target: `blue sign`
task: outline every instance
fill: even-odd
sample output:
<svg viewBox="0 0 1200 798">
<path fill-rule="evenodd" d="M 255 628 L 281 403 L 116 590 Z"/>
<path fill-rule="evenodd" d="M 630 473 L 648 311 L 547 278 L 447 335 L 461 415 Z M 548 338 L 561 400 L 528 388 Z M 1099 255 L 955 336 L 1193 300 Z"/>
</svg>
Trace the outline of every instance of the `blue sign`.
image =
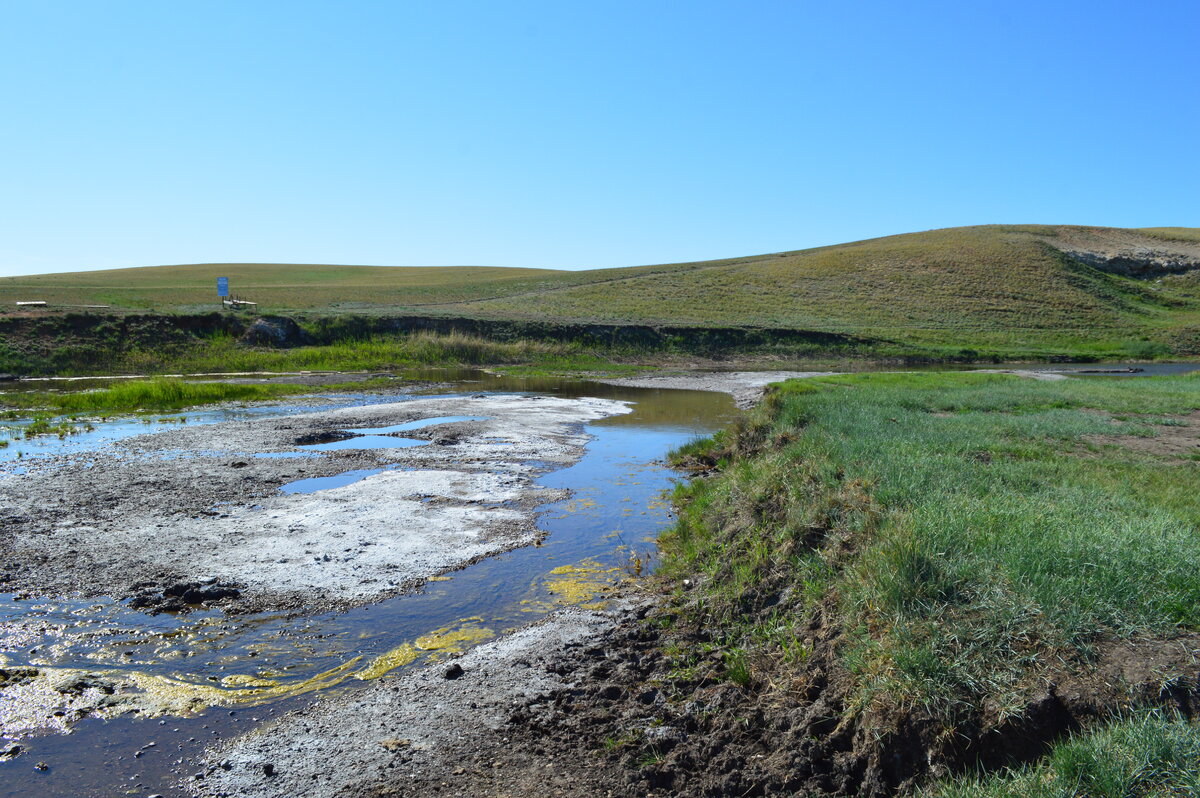
<svg viewBox="0 0 1200 798">
<path fill-rule="evenodd" d="M 217 290 L 218 296 L 223 298 L 229 296 L 228 285 L 228 277 L 217 277 Z"/>
</svg>

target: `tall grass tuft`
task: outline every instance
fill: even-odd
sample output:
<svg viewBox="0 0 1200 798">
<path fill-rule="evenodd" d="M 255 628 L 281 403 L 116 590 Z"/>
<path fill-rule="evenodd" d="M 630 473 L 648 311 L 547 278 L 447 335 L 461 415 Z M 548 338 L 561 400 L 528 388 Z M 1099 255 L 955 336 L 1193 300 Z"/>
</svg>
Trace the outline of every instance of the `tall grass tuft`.
<svg viewBox="0 0 1200 798">
<path fill-rule="evenodd" d="M 92 413 L 144 411 L 170 411 L 198 405 L 224 401 L 249 401 L 267 399 L 304 389 L 299 386 L 281 385 L 243 385 L 223 383 L 200 383 L 168 378 L 158 378 L 147 380 L 133 380 L 116 384 L 103 389 L 70 393 L 40 393 L 33 395 L 11 394 L 5 397 L 6 403 L 18 405 L 48 407 L 63 413 Z"/>
<path fill-rule="evenodd" d="M 1130 798 L 1134 796 L 1200 796 L 1200 729 L 1185 720 L 1168 718 L 1158 713 L 1147 713 L 1119 721 L 1090 732 L 1076 735 L 1056 745 L 1045 759 L 1032 766 L 987 777 L 966 777 L 941 784 L 924 792 L 925 798 Z"/>
</svg>

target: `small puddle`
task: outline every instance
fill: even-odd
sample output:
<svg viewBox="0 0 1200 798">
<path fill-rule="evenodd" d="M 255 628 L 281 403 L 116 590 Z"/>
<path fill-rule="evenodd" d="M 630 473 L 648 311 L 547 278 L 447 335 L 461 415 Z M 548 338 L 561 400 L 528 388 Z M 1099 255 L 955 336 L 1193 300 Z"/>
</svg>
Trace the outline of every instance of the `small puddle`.
<svg viewBox="0 0 1200 798">
<path fill-rule="evenodd" d="M 428 445 L 429 441 L 379 435 L 354 435 L 343 440 L 337 440 L 324 443 L 301 445 L 299 448 L 311 451 L 328 451 L 354 449 L 391 449 L 416 447 Z"/>
<path fill-rule="evenodd" d="M 350 436 L 344 439 L 314 444 L 300 445 L 301 449 L 316 451 L 408 448 L 429 445 L 429 441 L 400 437 L 395 433 L 417 430 L 431 426 L 466 421 L 483 421 L 484 417 L 462 416 L 446 416 L 423 419 L 379 428 L 352 428 L 339 431 Z"/>
<path fill-rule="evenodd" d="M 325 412 L 342 408 L 384 403 L 402 402 L 413 398 L 415 394 L 315 394 L 306 402 L 269 402 L 252 405 L 227 405 L 166 414 L 108 417 L 84 414 L 71 423 L 76 432 L 62 437 L 53 434 L 24 438 L 24 429 L 29 420 L 0 421 L 0 440 L 7 441 L 7 445 L 0 445 L 0 476 L 25 473 L 55 458 L 66 457 L 86 458 L 89 452 L 124 439 L 188 425 L 192 426 L 304 413 Z M 320 454 L 301 452 L 264 453 L 255 457 L 316 457 Z M 94 388 L 111 385 L 113 380 L 96 380 Z M 70 419 L 73 415 L 55 416 L 54 422 Z"/>
<path fill-rule="evenodd" d="M 443 416 L 427 418 L 379 428 L 356 428 L 343 430 L 351 434 L 367 436 L 372 435 L 389 435 L 401 432 L 417 430 L 436 425 L 472 421 L 485 421 L 487 417 L 463 416 Z"/>
<path fill-rule="evenodd" d="M 331 476 L 300 479 L 280 486 L 279 490 L 283 493 L 290 494 L 308 494 L 352 484 L 368 477 L 382 473 L 389 468 L 381 468 L 377 469 L 366 469 L 352 470 Z"/>
</svg>

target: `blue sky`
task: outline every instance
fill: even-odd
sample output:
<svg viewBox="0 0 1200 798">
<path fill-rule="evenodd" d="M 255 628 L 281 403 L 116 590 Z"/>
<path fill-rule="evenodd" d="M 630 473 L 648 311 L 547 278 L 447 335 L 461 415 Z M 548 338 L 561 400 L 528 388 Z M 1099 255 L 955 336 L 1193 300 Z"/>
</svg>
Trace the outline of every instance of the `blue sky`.
<svg viewBox="0 0 1200 798">
<path fill-rule="evenodd" d="M 702 259 L 792 249 L 936 227 L 1002 222 L 1200 226 L 1200 2 L 1176 2 L 575 2 L 288 2 L 0 0 L 0 275 L 190 262 L 249 261 L 422 265 L 459 264 L 584 268 Z"/>
</svg>

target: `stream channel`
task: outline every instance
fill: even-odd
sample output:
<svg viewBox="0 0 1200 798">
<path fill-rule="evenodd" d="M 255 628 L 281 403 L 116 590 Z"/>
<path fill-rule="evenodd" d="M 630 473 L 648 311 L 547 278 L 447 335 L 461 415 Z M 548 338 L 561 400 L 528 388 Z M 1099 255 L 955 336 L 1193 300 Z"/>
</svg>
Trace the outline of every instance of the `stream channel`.
<svg viewBox="0 0 1200 798">
<path fill-rule="evenodd" d="M 661 463 L 670 449 L 726 425 L 736 412 L 730 396 L 714 392 L 617 387 L 575 380 L 506 378 L 473 371 L 430 371 L 415 378 L 438 381 L 438 388 L 407 393 L 321 395 L 319 387 L 302 400 L 200 410 L 159 418 L 122 418 L 92 421 L 93 429 L 67 438 L 22 441 L 0 450 L 0 479 L 18 479 L 41 460 L 64 455 L 84 457 L 122 438 L 154 433 L 181 423 L 214 424 L 434 396 L 537 394 L 568 398 L 595 397 L 631 402 L 633 412 L 585 424 L 591 439 L 577 463 L 541 474 L 536 484 L 572 492 L 569 498 L 539 507 L 538 525 L 547 535 L 539 545 L 518 548 L 432 579 L 423 589 L 343 612 L 310 615 L 280 612 L 230 616 L 217 609 L 150 615 L 115 601 L 0 593 L 0 670 L 36 669 L 129 677 L 163 698 L 160 712 L 98 711 L 79 719 L 65 710 L 59 722 L 33 729 L 28 711 L 0 691 L 0 751 L 20 751 L 0 758 L 0 796 L 184 796 L 179 769 L 212 742 L 249 731 L 258 723 L 314 699 L 316 693 L 351 690 L 371 679 L 389 678 L 403 669 L 455 654 L 477 643 L 525 625 L 560 606 L 600 601 L 607 586 L 652 564 L 653 539 L 670 522 L 665 493 L 680 476 Z M 285 492 L 328 490 L 371 476 L 372 471 L 350 471 L 339 476 L 297 480 L 280 488 Z M 366 442 L 398 448 L 414 444 L 392 436 Z"/>
</svg>

